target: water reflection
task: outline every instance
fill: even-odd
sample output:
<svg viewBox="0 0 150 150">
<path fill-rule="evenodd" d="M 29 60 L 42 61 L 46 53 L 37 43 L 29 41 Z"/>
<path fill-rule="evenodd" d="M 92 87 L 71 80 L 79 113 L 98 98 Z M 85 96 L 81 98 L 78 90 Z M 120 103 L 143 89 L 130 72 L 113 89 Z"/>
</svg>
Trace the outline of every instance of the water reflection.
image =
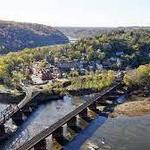
<svg viewBox="0 0 150 150">
<path fill-rule="evenodd" d="M 51 125 L 73 110 L 80 105 L 85 102 L 84 98 L 82 97 L 73 97 L 67 96 L 63 98 L 65 99 L 60 100 L 52 101 L 48 103 L 42 105 L 33 113 L 23 125 L 19 127 L 13 136 L 9 138 L 9 139 L 5 144 L 0 147 L 2 149 L 12 150 L 12 147 L 14 147 L 14 145 L 22 145 L 22 143 L 30 139 L 41 131 L 45 129 Z M 16 142 L 20 141 L 19 142 L 19 143 Z M 21 137 L 21 141 L 20 139 Z"/>
<path fill-rule="evenodd" d="M 80 149 L 81 145 L 89 138 L 90 138 L 97 129 L 108 119 L 106 117 L 98 116 L 99 117 L 95 117 L 97 118 L 95 119 L 83 130 L 75 137 L 73 141 L 68 144 L 64 149 L 65 150 L 76 150 Z"/>
<path fill-rule="evenodd" d="M 83 143 L 79 149 L 85 150 L 94 149 L 94 147 L 98 147 L 96 148 L 102 150 L 108 149 L 115 150 L 149 150 L 150 144 L 149 139 L 150 141 L 150 116 L 145 116 L 141 117 L 136 117 L 130 118 L 126 117 L 116 118 L 113 119 L 109 118 L 103 125 L 99 127 L 93 135 L 87 140 Z M 102 145 L 102 138 L 105 139 L 106 144 Z M 93 147 L 93 148 L 90 147 L 94 146 Z"/>
<path fill-rule="evenodd" d="M 0 112 L 1 112 L 8 107 L 8 104 L 6 104 L 0 103 Z"/>
<path fill-rule="evenodd" d="M 77 149 L 86 150 L 104 150 L 108 149 L 113 150 L 149 150 L 150 145 L 149 141 L 150 137 L 150 116 L 138 117 L 129 118 L 127 117 L 123 117 L 111 119 L 106 116 L 102 116 L 90 113 L 91 118 L 96 115 L 95 119 L 89 123 L 78 117 L 77 125 L 82 129 L 79 133 L 73 129 L 67 128 L 67 126 L 64 126 L 64 134 L 68 139 L 73 140 L 63 149 L 68 150 L 79 150 Z M 0 147 L 1 150 L 11 150 L 15 149 L 16 145 L 22 145 L 26 141 L 30 139 L 41 131 L 49 126 L 73 110 L 83 103 L 88 99 L 94 97 L 94 94 L 89 96 L 75 97 L 66 96 L 63 100 L 52 101 L 46 104 L 41 105 L 28 119 L 21 127 L 19 127 L 13 136 L 9 138 L 9 139 L 5 144 Z M 55 141 L 51 141 L 51 135 L 47 140 L 49 144 L 48 145 L 49 149 L 57 150 L 62 147 Z M 125 101 L 124 96 L 117 100 L 119 104 Z M 20 143 L 17 143 L 19 138 L 21 139 Z M 52 148 L 52 145 L 56 146 Z"/>
</svg>

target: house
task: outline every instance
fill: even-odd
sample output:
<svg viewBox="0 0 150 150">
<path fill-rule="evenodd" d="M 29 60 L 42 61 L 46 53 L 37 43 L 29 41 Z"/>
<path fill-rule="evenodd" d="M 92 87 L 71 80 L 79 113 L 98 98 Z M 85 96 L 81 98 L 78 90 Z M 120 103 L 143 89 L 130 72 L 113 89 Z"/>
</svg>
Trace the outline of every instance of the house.
<svg viewBox="0 0 150 150">
<path fill-rule="evenodd" d="M 53 79 L 52 72 L 49 68 L 45 68 L 41 70 L 41 79 L 44 80 L 49 80 Z"/>
<path fill-rule="evenodd" d="M 113 57 L 112 56 L 109 60 L 113 62 L 117 61 L 117 58 Z"/>
<path fill-rule="evenodd" d="M 117 51 L 116 54 L 116 56 L 119 56 L 124 55 L 124 52 L 122 51 Z"/>
<path fill-rule="evenodd" d="M 112 64 L 110 60 L 106 60 L 102 62 L 103 68 L 111 68 L 112 66 Z"/>
<path fill-rule="evenodd" d="M 39 80 L 39 81 L 41 80 L 45 81 L 46 80 L 51 80 L 56 78 L 60 78 L 61 77 L 61 73 L 59 69 L 59 68 L 56 67 L 50 64 L 46 64 L 48 65 L 44 68 L 40 68 L 39 66 L 40 62 L 38 62 L 32 66 L 32 73 L 31 77 L 34 77 L 31 79 L 36 81 Z"/>
<path fill-rule="evenodd" d="M 61 61 L 56 63 L 56 67 L 60 69 L 62 71 L 70 71 L 72 67 L 73 68 L 78 68 L 78 62 L 71 61 L 67 61 L 63 60 Z"/>
<path fill-rule="evenodd" d="M 102 70 L 103 69 L 103 65 L 101 64 L 96 63 L 96 69 L 98 70 Z"/>
<path fill-rule="evenodd" d="M 122 64 L 121 59 L 117 58 L 117 60 L 116 64 L 119 68 L 121 65 Z"/>
<path fill-rule="evenodd" d="M 46 61 L 50 64 L 54 64 L 54 60 L 55 62 L 54 58 L 55 57 L 53 57 L 49 55 L 49 56 L 46 57 Z"/>
<path fill-rule="evenodd" d="M 85 75 L 87 71 L 86 69 L 81 68 L 79 71 L 79 72 L 81 75 Z"/>
</svg>

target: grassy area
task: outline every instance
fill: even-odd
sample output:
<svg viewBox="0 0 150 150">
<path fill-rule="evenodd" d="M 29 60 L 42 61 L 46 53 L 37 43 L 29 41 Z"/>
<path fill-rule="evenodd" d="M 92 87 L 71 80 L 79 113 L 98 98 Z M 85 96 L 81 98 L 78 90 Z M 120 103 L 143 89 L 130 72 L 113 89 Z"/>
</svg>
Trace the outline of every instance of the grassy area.
<svg viewBox="0 0 150 150">
<path fill-rule="evenodd" d="M 4 85 L 0 84 L 0 90 L 5 90 L 6 88 Z"/>
<path fill-rule="evenodd" d="M 53 83 L 49 83 L 40 87 L 43 90 L 41 91 L 47 92 L 51 94 L 55 93 L 60 94 L 66 94 L 70 91 L 74 91 L 88 89 L 86 90 L 90 89 L 95 91 L 99 91 L 107 87 L 111 86 L 113 82 L 115 79 L 115 72 L 113 71 L 104 71 L 100 73 L 91 73 L 87 75 L 81 76 L 71 78 L 67 79 L 70 81 L 70 84 L 66 86 L 64 86 L 64 83 L 60 81 L 57 81 Z"/>
<path fill-rule="evenodd" d="M 111 85 L 115 79 L 115 72 L 110 70 L 111 71 L 104 71 L 100 73 L 90 73 L 89 75 L 83 76 L 75 77 L 72 79 L 71 80 L 71 84 L 70 88 L 73 89 L 87 89 L 100 90 Z"/>
</svg>

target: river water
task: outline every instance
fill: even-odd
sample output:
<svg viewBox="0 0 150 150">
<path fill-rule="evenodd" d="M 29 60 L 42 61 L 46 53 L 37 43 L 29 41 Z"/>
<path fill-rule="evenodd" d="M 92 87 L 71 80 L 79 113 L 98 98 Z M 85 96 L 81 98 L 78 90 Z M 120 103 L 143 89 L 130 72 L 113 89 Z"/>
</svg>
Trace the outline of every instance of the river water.
<svg viewBox="0 0 150 150">
<path fill-rule="evenodd" d="M 77 135 L 64 149 L 67 150 L 79 150 L 77 149 L 86 150 L 93 150 L 97 149 L 102 150 L 109 150 L 107 149 L 114 150 L 150 150 L 150 116 L 136 117 L 127 117 L 109 118 L 98 115 L 92 122 L 86 124 L 86 128 L 85 128 L 79 133 Z M 12 150 L 16 148 L 14 147 L 20 145 L 24 142 L 30 139 L 38 133 L 52 124 L 73 110 L 86 101 L 86 99 L 93 97 L 94 95 L 89 96 L 75 97 L 66 96 L 63 100 L 58 100 L 49 102 L 38 107 L 38 108 L 27 120 L 21 127 L 19 127 L 13 136 L 11 136 L 7 142 L 0 146 L 0 150 Z M 0 108 L 5 107 L 0 105 Z M 48 148 L 53 150 L 53 147 Z M 17 140 L 17 145 L 16 143 Z"/>
<path fill-rule="evenodd" d="M 85 150 L 92 150 L 96 149 L 101 150 L 150 150 L 150 116 L 144 116 L 142 117 L 132 117 L 134 118 L 122 117 L 113 119 L 109 118 L 109 119 L 102 117 L 98 117 L 94 120 L 92 124 L 91 124 L 83 131 L 77 136 L 75 140 L 74 140 L 67 146 L 66 146 L 65 150 L 74 150 L 78 149 Z"/>
<path fill-rule="evenodd" d="M 38 107 L 38 109 L 33 113 L 31 115 L 23 125 L 19 127 L 13 136 L 9 138 L 9 139 L 5 144 L 0 146 L 0 150 L 3 149 L 11 150 L 15 147 L 12 147 L 12 145 L 16 145 L 15 143 L 19 141 L 20 142 L 19 145 L 20 145 L 24 142 L 30 139 L 38 133 L 43 130 L 50 126 L 52 124 L 59 120 L 59 119 L 63 117 L 70 112 L 86 101 L 86 98 L 89 98 L 95 95 L 89 95 L 91 96 L 77 97 L 73 97 L 65 96 L 63 100 L 58 100 L 52 101 L 48 103 L 42 105 Z"/>
<path fill-rule="evenodd" d="M 7 109 L 8 104 L 6 104 L 0 103 L 0 112 L 2 112 L 6 107 Z"/>
</svg>

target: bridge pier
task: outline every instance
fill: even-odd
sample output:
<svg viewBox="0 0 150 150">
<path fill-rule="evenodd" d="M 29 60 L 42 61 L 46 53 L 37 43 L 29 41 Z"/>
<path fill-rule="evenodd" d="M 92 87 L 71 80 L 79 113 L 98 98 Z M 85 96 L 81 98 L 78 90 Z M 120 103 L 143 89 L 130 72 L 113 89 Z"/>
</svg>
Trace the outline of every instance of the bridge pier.
<svg viewBox="0 0 150 150">
<path fill-rule="evenodd" d="M 67 126 L 71 128 L 76 127 L 77 124 L 77 120 L 76 116 L 72 118 L 67 122 Z"/>
<path fill-rule="evenodd" d="M 119 96 L 124 94 L 124 91 L 114 90 L 116 91 L 114 91 L 110 94 L 115 95 L 119 95 Z"/>
<path fill-rule="evenodd" d="M 36 102 L 31 102 L 31 104 L 30 102 L 28 106 L 33 110 L 34 110 L 38 107 L 38 103 Z"/>
<path fill-rule="evenodd" d="M 52 133 L 52 138 L 59 142 L 63 140 L 63 127 L 60 127 Z"/>
<path fill-rule="evenodd" d="M 46 139 L 44 139 L 39 142 L 34 146 L 34 150 L 47 150 L 47 144 Z"/>
<path fill-rule="evenodd" d="M 89 110 L 91 110 L 97 113 L 99 110 L 97 109 L 97 105 L 95 101 L 94 103 L 92 103 L 89 107 L 88 105 Z"/>
<path fill-rule="evenodd" d="M 3 123 L 1 126 L 0 124 L 0 140 L 3 139 L 6 134 L 5 131 L 5 127 Z"/>
<path fill-rule="evenodd" d="M 108 100 L 106 97 L 106 99 L 102 99 L 104 100 L 98 102 L 98 105 L 103 106 L 107 106 L 113 103 L 113 101 L 112 100 Z"/>
<path fill-rule="evenodd" d="M 88 116 L 88 112 L 86 107 L 84 110 L 79 113 L 79 117 L 83 119 L 87 120 Z"/>
<path fill-rule="evenodd" d="M 13 115 L 12 118 L 13 122 L 18 126 L 22 124 L 24 122 L 23 117 L 23 113 L 20 111 L 19 111 Z"/>
<path fill-rule="evenodd" d="M 111 95 L 105 98 L 107 100 L 111 100 L 114 101 L 115 100 L 120 96 L 116 95 Z"/>
<path fill-rule="evenodd" d="M 32 112 L 32 108 L 29 106 L 25 106 L 22 110 L 22 111 L 25 115 L 26 116 L 28 117 Z"/>
</svg>

